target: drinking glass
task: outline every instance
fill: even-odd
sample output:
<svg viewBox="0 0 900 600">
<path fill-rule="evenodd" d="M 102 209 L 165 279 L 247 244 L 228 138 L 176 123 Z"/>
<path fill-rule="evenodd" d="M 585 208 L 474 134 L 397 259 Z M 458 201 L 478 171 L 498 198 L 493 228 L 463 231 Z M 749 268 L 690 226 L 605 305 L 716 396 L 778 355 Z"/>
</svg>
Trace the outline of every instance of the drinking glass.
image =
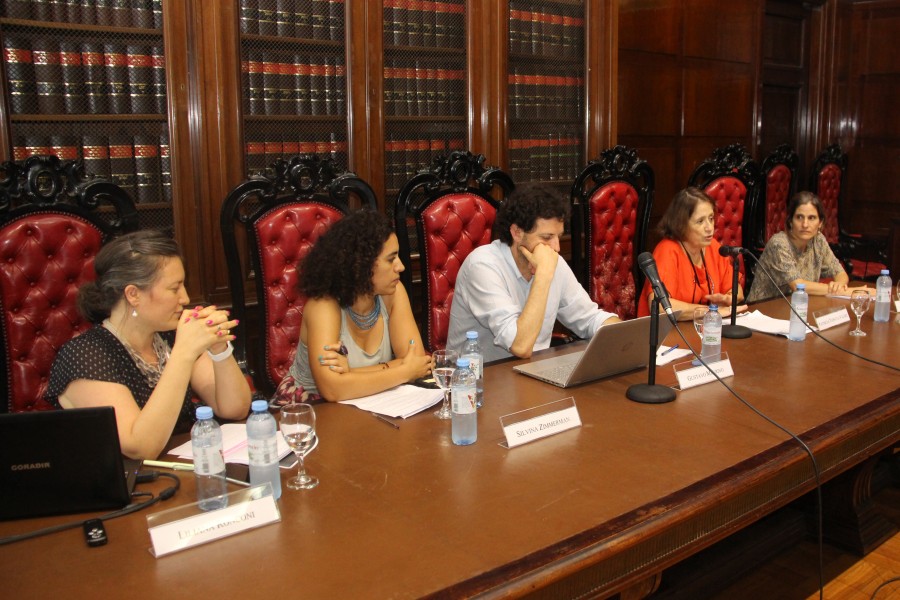
<svg viewBox="0 0 900 600">
<path fill-rule="evenodd" d="M 851 331 L 848 335 L 855 336 L 866 336 L 866 333 L 861 330 L 861 317 L 866 311 L 872 298 L 866 290 L 854 290 L 851 295 L 850 307 L 856 316 L 857 320 L 857 325 L 856 329 Z"/>
<path fill-rule="evenodd" d="M 696 307 L 693 312 L 693 322 L 695 330 L 699 337 L 702 339 L 703 320 L 708 311 L 708 307 L 702 306 L 704 307 Z"/>
<path fill-rule="evenodd" d="M 313 448 L 316 444 L 317 440 L 315 428 L 316 416 L 312 406 L 305 403 L 294 403 L 281 407 L 280 428 L 285 440 L 296 456 L 298 461 L 298 469 L 296 477 L 289 479 L 286 483 L 287 488 L 295 490 L 312 489 L 318 485 L 319 480 L 307 474 L 305 469 L 304 458 Z"/>
<path fill-rule="evenodd" d="M 453 373 L 456 367 L 456 363 L 458 356 L 457 352 L 450 350 L 437 350 L 432 353 L 432 372 L 436 383 L 443 390 L 443 401 L 440 409 L 434 412 L 435 417 L 444 420 L 451 419 L 452 415 L 449 404 L 450 382 Z"/>
</svg>

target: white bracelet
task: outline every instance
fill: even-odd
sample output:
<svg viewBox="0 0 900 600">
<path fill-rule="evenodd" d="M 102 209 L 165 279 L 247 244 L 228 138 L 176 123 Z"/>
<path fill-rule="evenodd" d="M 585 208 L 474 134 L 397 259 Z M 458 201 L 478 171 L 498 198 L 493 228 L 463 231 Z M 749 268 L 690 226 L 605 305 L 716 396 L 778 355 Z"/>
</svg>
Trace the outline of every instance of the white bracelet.
<svg viewBox="0 0 900 600">
<path fill-rule="evenodd" d="M 232 356 L 234 349 L 231 341 L 227 341 L 227 349 L 217 354 L 214 354 L 207 349 L 207 353 L 212 360 L 216 362 L 221 362 Z"/>
</svg>

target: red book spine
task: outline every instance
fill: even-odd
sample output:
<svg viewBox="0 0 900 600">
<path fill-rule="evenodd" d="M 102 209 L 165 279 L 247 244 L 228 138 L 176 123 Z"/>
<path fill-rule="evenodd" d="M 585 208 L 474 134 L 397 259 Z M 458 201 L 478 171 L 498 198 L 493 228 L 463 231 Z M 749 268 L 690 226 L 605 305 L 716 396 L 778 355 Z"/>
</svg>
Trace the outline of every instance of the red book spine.
<svg viewBox="0 0 900 600">
<path fill-rule="evenodd" d="M 60 44 L 60 62 L 62 73 L 62 90 L 66 114 L 82 114 L 87 111 L 84 81 L 84 74 L 82 66 L 82 55 L 76 43 L 63 40 Z"/>
<path fill-rule="evenodd" d="M 250 51 L 247 53 L 248 59 L 246 62 L 245 97 L 245 108 L 250 115 L 261 115 L 265 113 L 264 99 L 265 95 L 264 91 L 262 53 L 261 51 Z"/>
<path fill-rule="evenodd" d="M 29 45 L 24 39 L 8 34 L 4 39 L 4 57 L 6 65 L 7 87 L 9 94 L 9 104 L 11 112 L 15 114 L 26 114 L 35 112 L 36 97 L 33 55 Z"/>
<path fill-rule="evenodd" d="M 127 60 L 124 46 L 117 44 L 104 44 L 104 60 L 106 79 L 106 87 L 109 112 L 115 114 L 127 114 L 130 109 L 130 98 L 128 94 L 127 73 Z"/>
<path fill-rule="evenodd" d="M 65 112 L 65 105 L 62 80 L 62 68 L 60 62 L 60 55 L 58 43 L 47 38 L 37 38 L 32 41 L 32 56 L 34 67 L 35 86 L 38 112 L 45 114 L 59 114 Z"/>
<path fill-rule="evenodd" d="M 85 135 L 82 141 L 82 154 L 86 173 L 102 178 L 108 179 L 110 174 L 109 153 L 109 147 L 107 137 L 100 135 Z"/>
<path fill-rule="evenodd" d="M 126 58 L 128 74 L 128 87 L 132 113 L 141 114 L 151 114 L 156 112 L 156 100 L 153 94 L 153 59 L 148 46 L 128 45 L 126 53 Z"/>
<path fill-rule="evenodd" d="M 304 115 L 310 114 L 310 104 L 311 100 L 310 95 L 310 64 L 306 60 L 305 55 L 294 54 L 294 86 L 297 109 L 297 114 Z"/>
<path fill-rule="evenodd" d="M 266 161 L 265 148 L 265 143 L 261 141 L 246 141 L 246 166 L 249 177 L 260 176 L 265 174 Z"/>
<path fill-rule="evenodd" d="M 137 135 L 134 138 L 134 157 L 136 180 L 136 202 L 141 203 L 151 203 L 158 202 L 160 198 L 160 166 L 159 147 L 155 136 Z"/>
<path fill-rule="evenodd" d="M 294 66 L 292 62 L 282 61 L 277 62 L 279 94 L 279 113 L 284 115 L 295 114 L 296 104 L 296 92 L 294 86 L 295 81 L 294 74 Z"/>
<path fill-rule="evenodd" d="M 341 62 L 343 58 L 338 58 L 335 67 L 335 110 L 337 115 L 345 115 L 347 110 L 346 102 L 347 94 L 346 66 Z"/>
<path fill-rule="evenodd" d="M 153 107 L 156 113 L 163 114 L 167 114 L 167 89 L 164 50 L 162 46 L 152 46 L 150 49 L 151 55 L 152 83 L 151 94 L 153 98 Z"/>
<path fill-rule="evenodd" d="M 264 114 L 269 115 L 276 115 L 279 111 L 279 81 L 277 64 L 272 53 L 263 53 L 262 64 L 263 100 Z"/>
<path fill-rule="evenodd" d="M 132 198 L 136 198 L 134 151 L 132 140 L 129 136 L 122 134 L 110 136 L 109 144 L 110 179 L 124 189 Z"/>
<path fill-rule="evenodd" d="M 93 114 L 103 114 L 109 112 L 109 108 L 107 95 L 106 70 L 102 48 L 100 44 L 87 42 L 82 44 L 81 51 L 82 64 L 84 75 L 84 87 L 86 98 L 87 112 Z"/>
<path fill-rule="evenodd" d="M 172 188 L 171 165 L 169 137 L 167 133 L 163 133 L 160 137 L 159 144 L 160 166 L 160 183 L 162 198 L 165 202 L 171 203 L 172 199 Z"/>
<path fill-rule="evenodd" d="M 319 115 L 323 114 L 325 101 L 325 68 L 321 57 L 314 57 L 313 60 L 317 61 L 316 64 L 310 64 L 310 115 Z"/>
</svg>

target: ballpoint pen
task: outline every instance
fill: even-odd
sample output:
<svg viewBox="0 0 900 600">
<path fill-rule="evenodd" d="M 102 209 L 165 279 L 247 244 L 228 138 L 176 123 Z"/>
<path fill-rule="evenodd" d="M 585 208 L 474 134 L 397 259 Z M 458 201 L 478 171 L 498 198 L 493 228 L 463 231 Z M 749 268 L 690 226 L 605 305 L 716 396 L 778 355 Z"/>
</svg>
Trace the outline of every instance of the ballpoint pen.
<svg viewBox="0 0 900 600">
<path fill-rule="evenodd" d="M 678 342 L 672 346 L 661 353 L 660 356 L 665 356 L 679 347 L 679 346 Z"/>
<path fill-rule="evenodd" d="M 193 464 L 187 463 L 174 462 L 150 460 L 143 460 L 143 465 L 150 467 L 165 468 L 177 471 L 193 471 Z M 249 487 L 250 483 L 248 482 L 232 478 L 226 476 L 225 480 L 240 486 Z"/>
<path fill-rule="evenodd" d="M 390 425 L 396 429 L 399 429 L 399 425 L 383 416 L 375 412 L 371 412 L 372 416 Z"/>
</svg>

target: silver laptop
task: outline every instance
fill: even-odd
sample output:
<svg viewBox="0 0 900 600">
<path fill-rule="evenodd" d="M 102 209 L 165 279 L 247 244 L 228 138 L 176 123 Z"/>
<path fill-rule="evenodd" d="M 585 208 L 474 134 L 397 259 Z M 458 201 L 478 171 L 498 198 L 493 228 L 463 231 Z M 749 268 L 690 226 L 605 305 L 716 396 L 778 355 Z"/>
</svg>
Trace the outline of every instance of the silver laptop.
<svg viewBox="0 0 900 600">
<path fill-rule="evenodd" d="M 602 326 L 590 340 L 585 350 L 514 366 L 513 369 L 521 373 L 564 388 L 644 367 L 648 364 L 649 355 L 650 317 L 638 318 Z M 663 341 L 674 325 L 662 314 L 659 320 L 658 341 Z"/>
<path fill-rule="evenodd" d="M 0 414 L 0 519 L 5 519 L 117 509 L 129 505 L 140 461 L 122 459 L 114 410 L 111 406 L 8 414 Z"/>
</svg>

